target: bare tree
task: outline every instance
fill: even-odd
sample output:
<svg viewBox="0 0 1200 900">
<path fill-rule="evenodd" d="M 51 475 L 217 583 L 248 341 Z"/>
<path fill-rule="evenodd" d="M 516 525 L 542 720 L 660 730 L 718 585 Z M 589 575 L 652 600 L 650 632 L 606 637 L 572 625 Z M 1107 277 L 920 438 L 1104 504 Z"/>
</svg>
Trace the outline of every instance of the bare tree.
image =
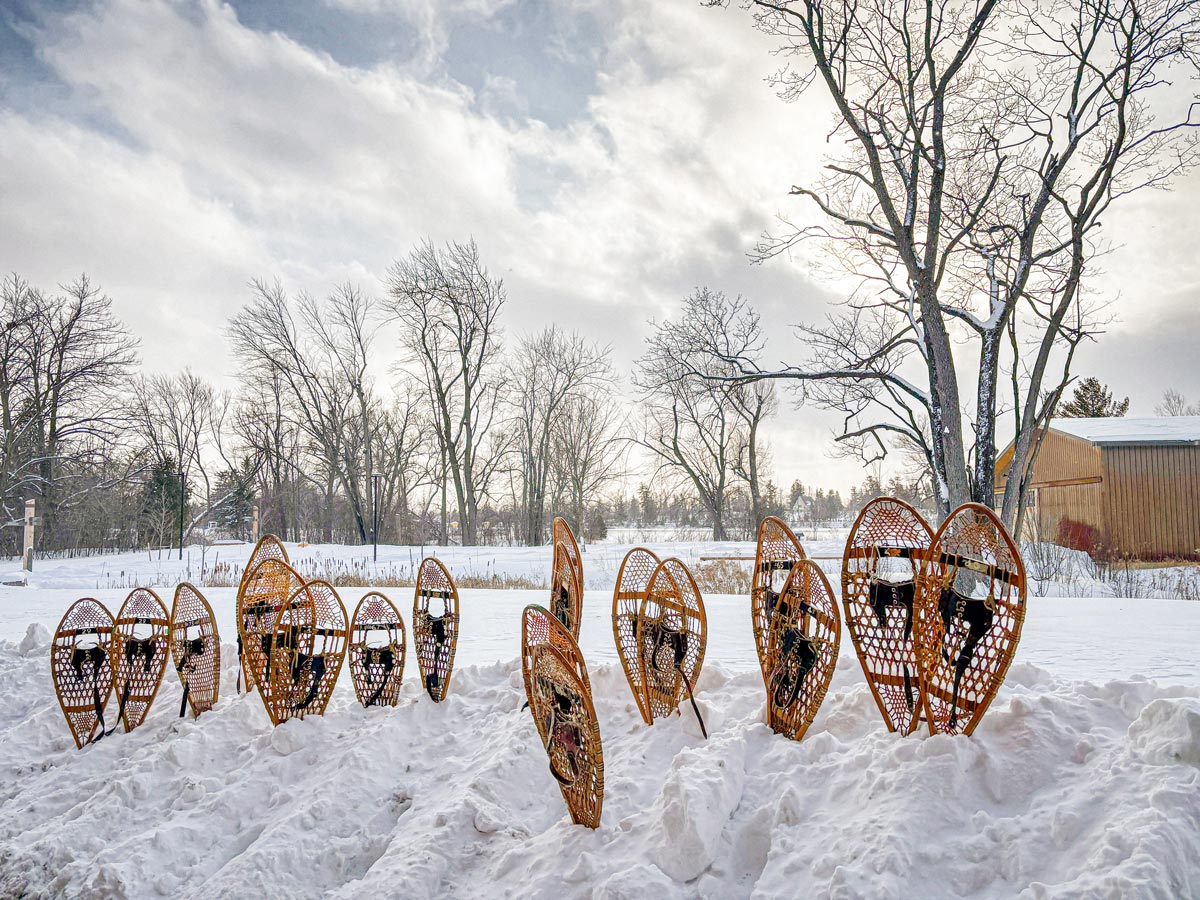
<svg viewBox="0 0 1200 900">
<path fill-rule="evenodd" d="M 283 388 L 283 410 L 304 432 L 313 446 L 326 501 L 325 540 L 332 540 L 334 497 L 339 486 L 349 503 L 359 541 L 367 542 L 369 530 L 368 482 L 374 460 L 370 421 L 373 398 L 366 374 L 372 333 L 372 301 L 350 286 L 339 287 L 323 304 L 302 293 L 294 304 L 279 285 L 255 281 L 253 300 L 230 322 L 229 331 L 236 356 L 260 377 Z"/>
<path fill-rule="evenodd" d="M 1075 347 L 1095 330 L 1094 312 L 1084 300 L 1084 267 L 1099 252 L 1098 229 L 1115 200 L 1146 187 L 1161 187 L 1195 159 L 1194 105 L 1163 120 L 1149 113 L 1168 67 L 1194 73 L 1198 5 L 1188 0 L 1089 0 L 1063 5 L 1035 0 L 945 0 L 924 4 L 749 1 L 757 28 L 781 40 L 780 51 L 792 64 L 777 77 L 782 97 L 792 100 L 820 84 L 836 108 L 833 151 L 819 184 L 793 187 L 790 194 L 813 203 L 825 225 L 791 225 L 759 246 L 758 259 L 769 258 L 811 238 L 820 239 L 839 265 L 860 279 L 860 288 L 828 324 L 800 329 L 812 355 L 804 366 L 763 367 L 754 355 L 730 354 L 708 344 L 693 348 L 737 365 L 740 379 L 786 378 L 804 383 L 808 397 L 846 416 L 841 441 L 858 442 L 866 459 L 884 454 L 895 437 L 926 455 L 942 513 L 967 499 L 993 504 L 997 419 L 1007 410 L 1017 437 L 1003 500 L 1003 518 L 1018 525 L 1040 436 L 1067 382 Z M 975 347 L 969 371 L 955 363 L 969 354 L 954 342 Z M 1001 373 L 1006 372 L 1011 399 L 1000 399 Z M 974 380 L 974 399 L 963 391 Z"/>
<path fill-rule="evenodd" d="M 381 476 L 380 494 L 377 500 L 381 537 L 391 537 L 403 543 L 414 543 L 413 495 L 428 481 L 428 468 L 425 464 L 426 450 L 419 406 L 420 398 L 410 384 L 394 401 L 390 409 L 380 411 L 373 420 L 377 470 Z"/>
<path fill-rule="evenodd" d="M 229 490 L 214 495 L 215 471 L 233 472 L 237 469 L 226 451 L 226 421 L 231 401 L 226 393 L 216 391 L 209 382 L 185 368 L 179 374 L 143 376 L 134 381 L 132 419 L 155 463 L 171 460 L 190 486 L 200 485 L 202 501 L 186 525 L 187 532 L 206 519 L 212 509 L 229 499 Z M 187 494 L 195 495 L 194 486 Z"/>
<path fill-rule="evenodd" d="M 509 424 L 512 452 L 517 459 L 518 539 L 530 546 L 542 544 L 546 525 L 546 500 L 556 451 L 572 452 L 555 439 L 562 426 L 567 407 L 596 388 L 611 382 L 613 376 L 609 348 L 590 343 L 575 333 L 567 334 L 552 324 L 539 333 L 522 338 L 509 365 L 507 406 L 512 410 Z M 583 522 L 575 520 L 575 528 L 582 529 Z"/>
<path fill-rule="evenodd" d="M 748 443 L 747 429 L 738 407 L 729 400 L 732 391 L 753 390 L 753 386 L 718 377 L 705 377 L 708 370 L 688 368 L 695 355 L 683 356 L 677 350 L 682 337 L 700 329 L 683 328 L 668 321 L 657 325 L 653 334 L 647 339 L 647 351 L 636 363 L 634 382 L 640 391 L 645 418 L 643 432 L 638 443 L 651 452 L 662 468 L 684 477 L 692 483 L 712 522 L 714 541 L 727 538 L 727 502 L 739 450 Z"/>
<path fill-rule="evenodd" d="M 0 389 L 0 503 L 4 504 L 0 514 L 5 522 L 17 520 L 26 494 L 36 487 L 39 468 L 36 458 L 28 451 L 35 420 L 29 413 L 33 376 L 31 361 L 25 346 L 34 321 L 34 310 L 40 299 L 27 282 L 14 274 L 5 278 L 0 288 Z"/>
<path fill-rule="evenodd" d="M 257 372 L 243 372 L 241 391 L 232 416 L 232 430 L 257 480 L 263 503 L 260 512 L 263 528 L 286 539 L 300 539 L 298 528 L 299 485 L 306 481 L 313 481 L 311 473 L 315 467 L 306 464 L 309 445 L 303 433 L 290 414 L 282 377 L 275 371 Z"/>
<path fill-rule="evenodd" d="M 752 532 L 764 516 L 763 486 L 767 467 L 766 450 L 760 436 L 761 425 L 779 408 L 774 386 L 770 380 L 738 382 L 736 369 L 723 359 L 711 354 L 693 360 L 699 367 L 689 366 L 687 377 L 701 379 L 710 385 L 722 387 L 721 400 L 729 405 L 745 427 L 738 431 L 732 470 L 746 485 L 751 500 L 750 523 Z M 693 346 L 700 340 L 713 341 L 727 357 L 733 348 L 761 347 L 763 342 L 760 318 L 741 296 L 731 299 L 721 292 L 701 287 L 686 298 L 681 314 L 675 322 L 666 322 L 655 340 L 663 342 L 662 352 L 678 355 L 678 346 Z"/>
<path fill-rule="evenodd" d="M 732 421 L 740 424 L 729 429 L 730 446 L 721 450 L 727 456 L 732 474 L 744 482 L 750 498 L 749 518 L 753 529 L 765 514 L 764 493 L 766 454 L 760 430 L 765 420 L 778 408 L 773 381 L 739 378 L 739 368 L 729 360 L 760 351 L 763 343 L 760 318 L 742 297 L 728 298 L 724 293 L 700 286 L 685 299 L 679 317 L 659 324 L 649 340 L 650 351 L 643 361 L 641 380 L 648 388 L 661 387 L 671 380 L 682 393 L 708 397 L 710 402 L 723 407 L 723 414 L 732 414 Z M 710 348 L 708 352 L 694 352 L 697 347 Z"/>
<path fill-rule="evenodd" d="M 565 402 L 553 431 L 550 455 L 553 464 L 552 479 L 560 489 L 567 509 L 580 534 L 587 534 L 587 512 L 597 504 L 605 489 L 626 475 L 626 460 L 629 443 L 624 434 L 628 420 L 627 412 L 619 403 L 611 382 L 601 382 L 574 394 Z"/>
<path fill-rule="evenodd" d="M 506 299 L 502 280 L 491 277 L 482 264 L 474 241 L 448 244 L 440 250 L 427 240 L 416 247 L 406 258 L 394 262 L 387 276 L 390 312 L 402 327 L 401 343 L 409 361 L 419 368 L 430 421 L 438 442 L 442 498 L 451 482 L 455 493 L 463 544 L 476 544 L 479 538 L 479 511 L 502 455 L 487 443 L 497 416 L 502 382 L 499 313 Z M 446 504 L 443 498 L 443 524 L 446 517 Z"/>
<path fill-rule="evenodd" d="M 46 539 L 53 543 L 58 520 L 68 505 L 82 501 L 97 485 L 88 473 L 97 470 L 98 454 L 107 453 L 124 422 L 118 395 L 136 358 L 136 342 L 112 312 L 112 301 L 83 275 L 53 296 L 38 290 L 14 275 L 4 281 L 0 297 L 3 319 L 0 329 L 5 358 L 0 367 L 0 415 L 4 432 L 0 445 L 4 456 L 0 463 L 0 498 L 9 517 L 24 498 L 38 497 Z"/>
<path fill-rule="evenodd" d="M 1155 407 L 1156 414 L 1161 417 L 1190 416 L 1200 416 L 1200 403 L 1189 404 L 1185 395 L 1173 388 L 1167 388 L 1163 394 L 1163 402 Z"/>
</svg>

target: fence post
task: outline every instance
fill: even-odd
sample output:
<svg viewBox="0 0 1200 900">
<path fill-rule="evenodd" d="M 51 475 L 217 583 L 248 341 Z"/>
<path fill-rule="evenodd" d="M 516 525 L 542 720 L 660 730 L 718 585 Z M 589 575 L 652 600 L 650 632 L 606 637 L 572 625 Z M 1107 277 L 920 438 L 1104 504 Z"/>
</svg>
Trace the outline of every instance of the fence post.
<svg viewBox="0 0 1200 900">
<path fill-rule="evenodd" d="M 257 543 L 259 536 L 259 507 L 255 504 L 252 508 L 252 543 Z"/>
<path fill-rule="evenodd" d="M 35 533 L 36 500 L 28 499 L 25 505 L 24 534 L 22 569 L 27 572 L 32 571 L 34 539 Z"/>
</svg>

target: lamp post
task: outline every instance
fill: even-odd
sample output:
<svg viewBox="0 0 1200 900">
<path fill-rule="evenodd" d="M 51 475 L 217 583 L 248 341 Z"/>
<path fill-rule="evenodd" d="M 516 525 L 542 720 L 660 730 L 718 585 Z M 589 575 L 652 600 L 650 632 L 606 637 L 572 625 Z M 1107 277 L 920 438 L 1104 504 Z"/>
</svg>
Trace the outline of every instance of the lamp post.
<svg viewBox="0 0 1200 900">
<path fill-rule="evenodd" d="M 379 504 L 378 502 L 379 486 L 382 477 L 382 473 L 374 472 L 371 476 L 373 488 L 372 489 L 372 503 L 373 507 L 372 528 L 372 534 L 374 547 L 373 556 L 373 561 L 377 562 L 378 544 Z"/>
<path fill-rule="evenodd" d="M 185 491 L 185 473 L 181 471 L 177 474 L 180 480 L 179 517 L 179 560 L 182 561 L 183 557 L 184 521 Z"/>
</svg>

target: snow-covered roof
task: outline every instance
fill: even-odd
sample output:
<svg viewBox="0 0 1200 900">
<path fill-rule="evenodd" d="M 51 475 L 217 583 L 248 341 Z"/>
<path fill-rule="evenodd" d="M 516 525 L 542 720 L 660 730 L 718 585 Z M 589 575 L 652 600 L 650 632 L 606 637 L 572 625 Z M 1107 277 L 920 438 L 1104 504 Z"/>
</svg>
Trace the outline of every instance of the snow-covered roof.
<svg viewBox="0 0 1200 900">
<path fill-rule="evenodd" d="M 1200 442 L 1200 415 L 1171 417 L 1125 418 L 1119 417 L 1097 418 L 1054 418 L 1051 423 L 1052 429 L 1100 444 L 1131 444 L 1168 443 L 1172 444 Z"/>
</svg>

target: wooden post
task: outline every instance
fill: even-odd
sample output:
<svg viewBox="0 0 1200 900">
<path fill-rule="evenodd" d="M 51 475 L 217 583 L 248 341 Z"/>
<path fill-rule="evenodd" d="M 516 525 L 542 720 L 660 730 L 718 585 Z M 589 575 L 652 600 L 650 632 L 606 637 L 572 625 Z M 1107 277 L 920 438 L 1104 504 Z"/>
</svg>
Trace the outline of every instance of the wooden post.
<svg viewBox="0 0 1200 900">
<path fill-rule="evenodd" d="M 252 537 L 251 542 L 256 544 L 259 539 L 259 507 L 255 504 L 252 508 Z"/>
<path fill-rule="evenodd" d="M 23 557 L 22 567 L 24 571 L 32 571 L 33 553 L 35 530 L 36 502 L 33 498 L 26 501 L 25 507 Z"/>
</svg>

